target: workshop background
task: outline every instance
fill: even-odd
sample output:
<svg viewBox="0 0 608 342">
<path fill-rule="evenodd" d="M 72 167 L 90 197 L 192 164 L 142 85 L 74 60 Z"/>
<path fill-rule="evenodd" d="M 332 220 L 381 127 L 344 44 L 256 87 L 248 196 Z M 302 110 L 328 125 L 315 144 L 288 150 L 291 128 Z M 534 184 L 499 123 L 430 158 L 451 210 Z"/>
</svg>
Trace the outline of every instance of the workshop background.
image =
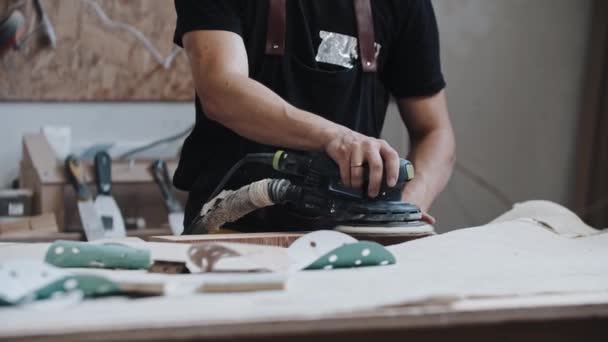
<svg viewBox="0 0 608 342">
<path fill-rule="evenodd" d="M 591 77 L 592 61 L 605 54 L 605 37 L 594 33 L 598 26 L 597 7 L 607 7 L 591 0 L 434 0 L 440 32 L 442 62 L 447 84 L 448 102 L 456 134 L 458 165 L 447 188 L 431 210 L 438 220 L 437 230 L 442 231 L 483 224 L 508 209 L 505 201 L 515 202 L 533 199 L 546 199 L 574 208 L 585 201 L 585 190 L 577 189 L 577 177 L 581 175 L 579 147 L 587 134 L 581 132 L 583 112 L 600 111 L 600 100 L 595 99 L 597 105 L 590 109 L 590 88 L 602 82 Z M 0 89 L 0 138 L 0 187 L 8 188 L 19 173 L 23 133 L 38 132 L 43 125 L 70 126 L 73 145 L 80 149 L 98 143 L 115 143 L 121 151 L 186 130 L 194 121 L 194 109 L 191 102 L 155 101 L 117 102 L 14 101 L 7 98 L 8 89 Z M 385 125 L 384 135 L 404 156 L 407 150 L 407 136 L 393 105 Z M 155 150 L 162 156 L 171 156 L 181 147 L 179 141 Z M 166 42 L 153 42 L 164 49 L 163 54 L 169 54 L 172 45 Z M 12 63 L 4 56 L 0 67 L 9 72 Z M 595 39 L 601 39 L 604 49 L 598 52 L 594 47 Z M 602 69 L 605 76 L 606 59 L 600 58 Z M 116 1 L 98 1 L 102 7 Z M 172 28 L 175 22 L 171 19 L 164 24 Z M 44 2 L 49 8 L 54 2 Z"/>
</svg>

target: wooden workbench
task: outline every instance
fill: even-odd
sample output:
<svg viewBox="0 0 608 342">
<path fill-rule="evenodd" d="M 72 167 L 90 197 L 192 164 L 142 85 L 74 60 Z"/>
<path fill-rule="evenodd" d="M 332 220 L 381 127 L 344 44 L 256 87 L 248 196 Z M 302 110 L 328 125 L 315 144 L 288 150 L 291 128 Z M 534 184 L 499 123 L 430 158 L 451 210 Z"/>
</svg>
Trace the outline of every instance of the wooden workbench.
<svg viewBox="0 0 608 342">
<path fill-rule="evenodd" d="M 76 332 L 50 332 L 0 338 L 1 341 L 143 341 L 196 340 L 207 341 L 228 339 L 238 341 L 275 341 L 279 340 L 300 341 L 334 341 L 339 340 L 356 341 L 441 341 L 451 340 L 458 341 L 605 341 L 608 330 L 608 294 L 596 295 L 549 296 L 521 299 L 467 300 L 458 302 L 451 306 L 437 305 L 428 305 L 385 308 L 314 319 L 293 319 L 286 321 L 266 321 L 223 324 L 207 324 L 203 321 L 193 324 L 177 326 L 173 325 L 152 324 L 145 328 L 130 329 L 114 328 L 110 322 L 102 329 L 86 329 Z"/>
<path fill-rule="evenodd" d="M 0 309 L 0 341 L 77 341 L 88 340 L 109 341 L 228 340 L 272 341 L 288 339 L 292 341 L 333 341 L 339 339 L 354 341 L 428 340 L 485 341 L 606 341 L 608 329 L 608 234 L 587 226 L 572 213 L 553 203 L 536 201 L 522 204 L 488 224 L 407 242 L 387 247 L 398 262 L 390 266 L 290 272 L 286 272 L 287 282 L 283 290 L 240 293 L 209 293 L 165 292 L 165 296 L 132 299 L 117 297 L 91 300 L 65 307 L 30 308 L 26 307 Z M 141 282 L 146 278 L 172 285 L 190 281 L 206 281 L 226 274 L 157 275 L 139 271 L 112 271 L 118 280 L 127 276 Z M 0 246 L 0 261 L 10 258 L 42 260 L 48 244 Z M 153 258 L 164 260 L 155 248 L 176 250 L 186 254 L 188 245 L 174 243 L 142 242 L 150 248 Z"/>
</svg>

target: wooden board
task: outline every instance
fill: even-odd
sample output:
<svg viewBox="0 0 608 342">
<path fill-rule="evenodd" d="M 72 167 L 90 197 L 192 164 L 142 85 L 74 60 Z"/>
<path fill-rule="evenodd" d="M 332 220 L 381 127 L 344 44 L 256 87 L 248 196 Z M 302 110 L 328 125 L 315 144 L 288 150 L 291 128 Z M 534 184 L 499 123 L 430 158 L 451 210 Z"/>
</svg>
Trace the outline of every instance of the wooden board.
<svg viewBox="0 0 608 342">
<path fill-rule="evenodd" d="M 191 100 L 194 94 L 188 62 L 184 53 L 180 52 L 170 69 L 165 70 L 133 35 L 122 29 L 113 29 L 103 24 L 90 3 L 82 0 L 42 0 L 44 6 L 57 36 L 56 49 L 45 48 L 34 35 L 23 43 L 20 50 L 10 51 L 0 59 L 0 100 L 56 101 L 141 100 L 165 100 L 176 101 Z M 141 31 L 164 57 L 170 54 L 174 46 L 172 40 L 176 17 L 173 1 L 119 0 L 95 0 L 110 19 L 131 25 Z M 38 21 L 31 1 L 0 0 L 0 17 L 6 14 L 7 9 L 21 3 L 20 10 L 25 13 L 28 33 L 36 29 Z"/>
<path fill-rule="evenodd" d="M 175 236 L 154 236 L 150 237 L 149 241 L 162 242 L 189 243 L 187 244 L 206 242 L 232 242 L 285 247 L 289 247 L 296 239 L 309 232 L 270 232 L 268 233 L 244 233 L 222 234 L 195 235 Z M 386 246 L 394 245 L 408 241 L 430 236 L 434 234 L 406 235 L 398 236 L 400 235 L 358 234 L 352 236 L 361 241 L 373 241 Z"/>
<path fill-rule="evenodd" d="M 189 244 L 207 242 L 224 242 L 243 243 L 274 246 L 287 247 L 293 243 L 297 239 L 307 232 L 294 232 L 292 233 L 245 233 L 223 234 L 192 235 L 178 236 L 154 236 L 150 237 L 149 241 L 156 242 L 166 242 L 185 243 Z"/>
</svg>

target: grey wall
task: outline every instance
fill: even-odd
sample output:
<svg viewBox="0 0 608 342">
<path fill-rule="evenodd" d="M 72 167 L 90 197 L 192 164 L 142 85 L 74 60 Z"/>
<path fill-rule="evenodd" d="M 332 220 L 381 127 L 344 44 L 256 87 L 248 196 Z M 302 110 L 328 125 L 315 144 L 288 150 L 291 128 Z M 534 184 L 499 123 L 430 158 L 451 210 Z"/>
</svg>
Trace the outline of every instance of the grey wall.
<svg viewBox="0 0 608 342">
<path fill-rule="evenodd" d="M 568 205 L 573 191 L 573 178 L 578 117 L 581 99 L 590 15 L 591 1 L 551 0 L 434 0 L 440 30 L 443 66 L 448 85 L 448 102 L 456 132 L 458 160 L 500 188 L 514 201 L 533 199 L 547 199 Z M 468 226 L 484 223 L 506 209 L 488 193 L 456 171 L 447 189 L 436 203 L 433 212 L 439 220 L 439 229 Z M 391 138 L 399 135 L 396 130 L 387 133 Z"/>
<path fill-rule="evenodd" d="M 578 108 L 580 104 L 590 7 L 590 0 L 436 0 L 434 2 L 440 29 L 444 70 L 448 85 L 449 104 L 457 136 L 459 161 L 502 189 L 515 201 L 540 198 L 568 204 L 572 191 L 572 180 Z M 6 185 L 17 173 L 22 132 L 37 131 L 42 124 L 71 124 L 75 141 L 103 142 L 115 140 L 146 141 L 173 133 L 191 124 L 193 117 L 191 105 L 186 104 L 23 104 L 0 103 L 0 116 L 3 120 L 0 126 L 0 185 Z M 437 202 L 432 213 L 438 218 L 440 230 L 483 223 L 506 209 L 485 191 L 459 173 L 455 173 L 446 191 Z M 406 151 L 404 130 L 393 107 L 385 134 L 402 152 Z"/>
</svg>

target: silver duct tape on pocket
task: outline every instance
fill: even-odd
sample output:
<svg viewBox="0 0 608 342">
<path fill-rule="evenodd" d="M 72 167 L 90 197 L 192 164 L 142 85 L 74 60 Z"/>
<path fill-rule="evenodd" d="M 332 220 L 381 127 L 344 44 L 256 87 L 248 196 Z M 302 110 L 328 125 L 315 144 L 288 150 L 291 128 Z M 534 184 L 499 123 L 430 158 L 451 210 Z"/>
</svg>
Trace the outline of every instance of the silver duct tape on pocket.
<svg viewBox="0 0 608 342">
<path fill-rule="evenodd" d="M 358 52 L 358 40 L 354 37 L 338 33 L 324 31 L 322 30 L 319 34 L 322 40 L 319 46 L 315 61 L 340 66 L 349 69 L 353 68 L 359 57 Z M 380 51 L 381 45 L 377 43 L 374 43 L 376 57 L 378 57 Z"/>
</svg>

